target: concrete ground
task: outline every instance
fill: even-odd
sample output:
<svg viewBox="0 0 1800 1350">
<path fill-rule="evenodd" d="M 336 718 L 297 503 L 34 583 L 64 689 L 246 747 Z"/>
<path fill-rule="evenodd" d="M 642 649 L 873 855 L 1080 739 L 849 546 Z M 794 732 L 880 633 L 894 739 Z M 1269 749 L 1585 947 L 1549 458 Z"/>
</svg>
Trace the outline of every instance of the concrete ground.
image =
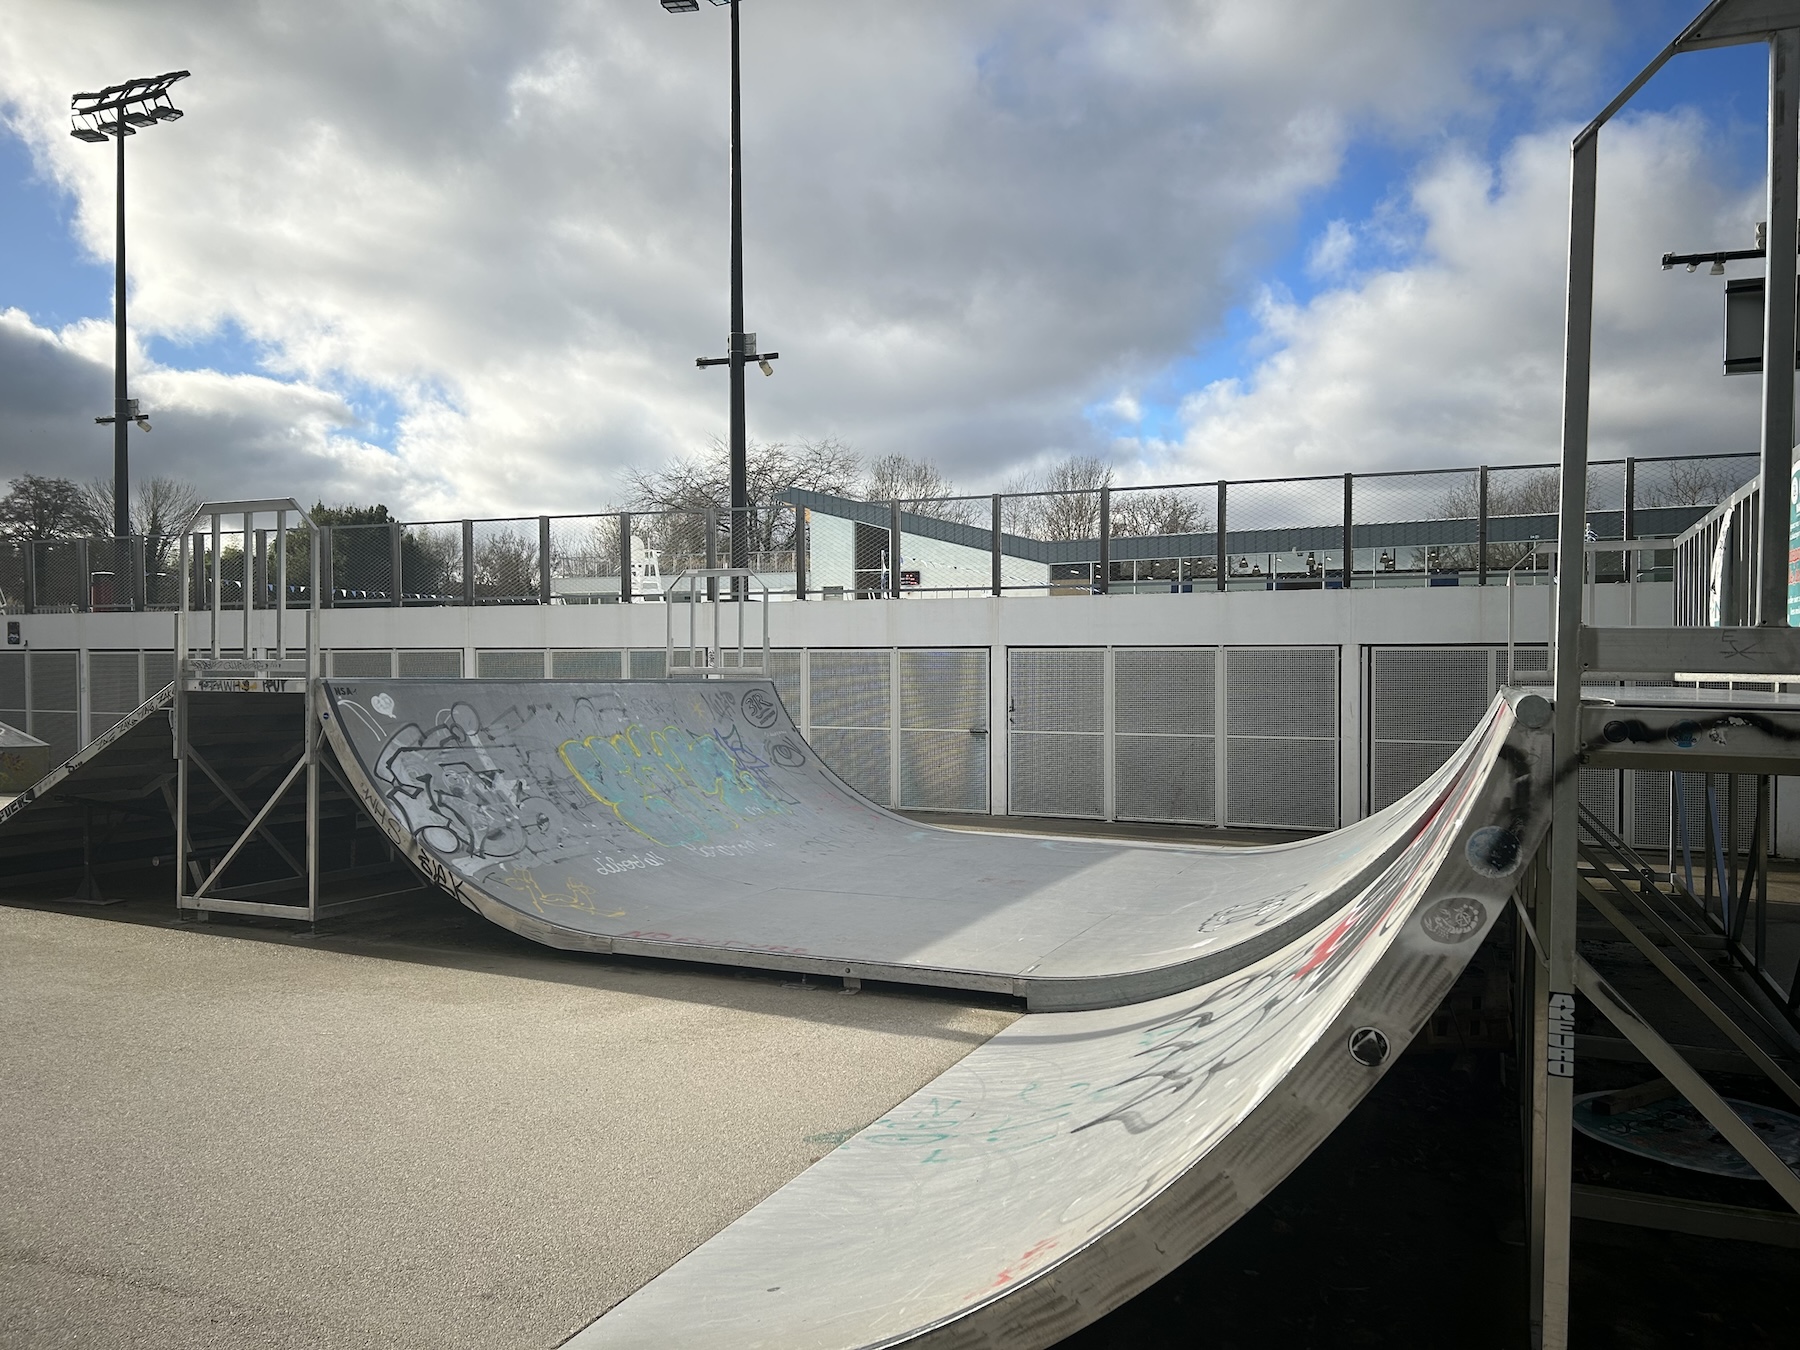
<svg viewBox="0 0 1800 1350">
<path fill-rule="evenodd" d="M 1007 1024 L 1014 1012 L 939 999 L 565 956 L 518 941 L 426 892 L 369 921 L 350 920 L 313 938 L 240 924 L 174 925 L 165 902 L 82 912 L 0 903 L 0 1344 L 15 1350 L 61 1347 L 552 1347 Z"/>
</svg>

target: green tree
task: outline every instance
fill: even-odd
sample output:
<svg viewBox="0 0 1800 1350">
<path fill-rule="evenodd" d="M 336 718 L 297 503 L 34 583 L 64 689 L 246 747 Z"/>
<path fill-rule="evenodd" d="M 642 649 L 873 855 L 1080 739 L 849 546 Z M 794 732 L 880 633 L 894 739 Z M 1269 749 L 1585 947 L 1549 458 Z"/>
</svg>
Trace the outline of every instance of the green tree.
<svg viewBox="0 0 1800 1350">
<path fill-rule="evenodd" d="M 12 480 L 9 490 L 0 500 L 0 538 L 13 543 L 36 539 L 68 539 L 103 536 L 111 534 L 111 521 L 98 518 L 87 490 L 70 479 L 27 474 Z"/>
</svg>

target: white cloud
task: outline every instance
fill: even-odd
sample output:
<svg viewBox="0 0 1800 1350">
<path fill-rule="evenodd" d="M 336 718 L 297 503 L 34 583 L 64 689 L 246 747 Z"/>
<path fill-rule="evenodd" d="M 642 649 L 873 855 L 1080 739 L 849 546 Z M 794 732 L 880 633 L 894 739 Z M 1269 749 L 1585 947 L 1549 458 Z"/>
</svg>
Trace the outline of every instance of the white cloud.
<svg viewBox="0 0 1800 1350">
<path fill-rule="evenodd" d="M 208 454 L 204 485 L 249 462 L 301 495 L 379 495 L 408 513 L 572 510 L 616 499 L 625 468 L 701 446 L 724 429 L 724 373 L 691 364 L 725 343 L 724 15 L 669 16 L 653 3 L 475 6 L 339 0 L 276 7 L 173 0 L 148 8 L 98 0 L 10 5 L 0 32 L 0 79 L 10 120 L 77 203 L 80 236 L 97 256 L 111 256 L 111 156 L 66 137 L 67 94 L 129 74 L 186 66 L 185 118 L 130 144 L 133 319 L 145 332 L 196 338 L 232 323 L 271 353 L 270 380 L 145 377 L 142 394 L 170 400 Z M 1478 105 L 1485 76 L 1580 83 L 1563 53 L 1594 49 L 1609 11 L 1522 0 L 1501 7 L 1307 0 L 1009 0 L 874 7 L 767 0 L 744 12 L 748 324 L 784 354 L 777 377 L 753 387 L 751 434 L 765 440 L 839 433 L 869 453 L 919 453 L 975 484 L 1044 452 L 1105 447 L 1082 411 L 1163 369 L 1230 306 L 1271 230 L 1336 174 L 1345 142 L 1360 125 L 1402 136 Z M 84 392 L 33 434 L 0 429 L 0 476 L 36 465 L 46 445 L 105 467 L 78 424 L 97 395 Z M 375 388 L 401 409 L 392 454 L 361 443 L 337 390 Z M 67 361 L 57 388 L 93 385 L 86 340 L 72 332 L 36 350 Z"/>
<path fill-rule="evenodd" d="M 1559 451 L 1568 196 L 1568 135 L 1562 130 L 1521 138 L 1494 171 L 1465 152 L 1449 152 L 1419 177 L 1410 202 L 1424 226 L 1417 257 L 1297 304 L 1268 297 L 1258 313 L 1263 337 L 1277 348 L 1245 379 L 1220 381 L 1186 399 L 1179 443 L 1141 447 L 1170 471 L 1243 476 L 1555 460 Z M 1664 250 L 1745 239 L 1759 210 L 1760 195 L 1718 180 L 1717 161 L 1705 154 L 1708 128 L 1693 116 L 1657 116 L 1613 124 L 1602 139 L 1592 443 L 1595 458 L 1757 449 L 1757 382 L 1720 376 L 1720 283 L 1658 267 Z"/>
<path fill-rule="evenodd" d="M 1351 265 L 1357 246 L 1356 234 L 1346 220 L 1332 219 L 1308 252 L 1307 273 L 1314 278 L 1333 278 L 1342 275 Z"/>
</svg>

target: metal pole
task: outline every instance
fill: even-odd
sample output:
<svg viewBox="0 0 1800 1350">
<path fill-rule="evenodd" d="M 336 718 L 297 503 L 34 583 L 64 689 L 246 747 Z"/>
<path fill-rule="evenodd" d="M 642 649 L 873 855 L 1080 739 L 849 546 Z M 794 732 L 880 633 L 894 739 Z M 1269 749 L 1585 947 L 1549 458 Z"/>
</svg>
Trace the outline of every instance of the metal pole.
<svg viewBox="0 0 1800 1350">
<path fill-rule="evenodd" d="M 900 576 L 902 561 L 902 541 L 901 508 L 899 501 L 895 500 L 889 503 L 890 508 L 888 588 L 890 596 L 897 598 L 901 595 Z"/>
<path fill-rule="evenodd" d="M 808 587 L 807 564 L 809 508 L 796 504 L 795 509 L 794 543 L 795 575 L 795 594 L 797 600 L 806 600 Z"/>
<path fill-rule="evenodd" d="M 738 511 L 747 511 L 750 505 L 747 477 L 747 443 L 745 405 L 745 373 L 743 275 L 741 127 L 739 56 L 739 0 L 730 0 L 731 51 L 731 229 L 730 252 L 731 327 L 729 376 L 730 382 L 730 485 L 732 517 L 731 564 L 734 568 L 748 567 L 748 535 L 736 528 Z M 716 581 L 709 579 L 709 595 L 716 595 Z"/>
<path fill-rule="evenodd" d="M 1343 493 L 1343 527 L 1341 580 L 1342 588 L 1346 590 L 1352 589 L 1354 566 L 1354 547 L 1353 474 L 1348 472 L 1344 474 Z"/>
<path fill-rule="evenodd" d="M 1591 366 L 1597 153 L 1597 132 L 1578 139 L 1572 150 L 1559 529 L 1559 583 L 1556 588 L 1553 750 L 1554 777 L 1548 906 L 1538 925 L 1550 966 L 1539 997 L 1548 1027 L 1561 1028 L 1570 1022 L 1576 979 L 1576 950 L 1580 671 L 1581 571 L 1567 568 L 1568 550 L 1584 551 Z M 1545 1061 L 1543 1192 L 1542 1313 L 1537 1339 L 1543 1350 L 1567 1350 L 1572 1164 L 1573 1049 L 1566 1055 Z"/>
<path fill-rule="evenodd" d="M 1003 536 L 1002 531 L 1003 509 L 1003 496 L 997 493 L 992 495 L 991 536 L 991 583 L 993 596 L 1000 597 L 1003 593 Z"/>
<path fill-rule="evenodd" d="M 1110 519 L 1111 497 L 1111 486 L 1102 486 L 1099 493 L 1098 554 L 1097 576 L 1093 588 L 1095 594 L 1108 594 L 1110 587 L 1111 549 L 1111 523 Z"/>
<path fill-rule="evenodd" d="M 252 610 L 250 590 L 251 572 L 251 554 L 253 519 L 252 513 L 246 512 L 243 516 L 243 525 L 240 545 L 242 645 L 240 655 L 245 659 L 250 659 L 252 652 Z"/>
<path fill-rule="evenodd" d="M 708 507 L 705 514 L 705 556 L 706 568 L 710 571 L 718 568 L 718 518 L 716 508 Z M 716 577 L 708 576 L 707 581 L 706 594 L 709 602 L 716 602 L 718 593 Z M 735 559 L 735 543 L 732 553 Z"/>
<path fill-rule="evenodd" d="M 1216 589 L 1222 593 L 1227 589 L 1228 552 L 1227 547 L 1227 482 L 1221 479 L 1217 484 L 1215 552 L 1216 556 Z"/>
<path fill-rule="evenodd" d="M 210 651 L 213 659 L 218 659 L 221 653 L 220 632 L 222 613 L 222 516 L 216 511 L 211 518 L 210 547 L 211 560 L 210 629 Z"/>
<path fill-rule="evenodd" d="M 1797 176 L 1800 164 L 1800 30 L 1783 29 L 1770 37 L 1769 115 L 1764 357 L 1762 381 L 1762 429 L 1756 623 L 1763 626 L 1786 626 L 1789 619 L 1788 561 L 1790 548 L 1791 480 L 1795 424 L 1795 316 Z"/>
<path fill-rule="evenodd" d="M 632 574 L 632 543 L 630 514 L 621 512 L 618 517 L 618 526 L 620 538 L 620 556 L 621 564 L 620 593 L 621 603 L 630 604 L 633 599 Z"/>
<path fill-rule="evenodd" d="M 174 705 L 174 729 L 176 769 L 176 799 L 175 885 L 178 918 L 180 913 L 180 899 L 187 887 L 186 869 L 189 780 L 188 745 L 188 705 L 185 667 L 189 651 L 189 616 L 190 608 L 189 571 L 190 549 L 194 535 L 185 531 L 180 541 L 180 601 L 175 615 L 173 653 Z"/>
<path fill-rule="evenodd" d="M 464 519 L 462 523 L 463 599 L 466 606 L 474 606 L 476 598 L 476 581 L 474 555 L 474 523 L 472 519 Z M 324 532 L 328 538 L 329 530 Z"/>
<path fill-rule="evenodd" d="M 306 829 L 305 862 L 309 921 L 317 921 L 319 903 L 320 767 L 320 743 L 321 729 L 318 715 L 320 694 L 321 656 L 321 638 L 323 549 L 318 536 L 330 534 L 328 529 L 314 528 L 311 555 L 311 602 L 307 615 L 307 675 L 303 737 L 306 760 Z"/>
<path fill-rule="evenodd" d="M 1487 583 L 1488 569 L 1489 503 L 1489 468 L 1483 464 L 1478 471 L 1477 532 L 1477 584 L 1484 587 Z"/>
<path fill-rule="evenodd" d="M 114 454 L 114 535 L 121 538 L 129 535 L 129 498 L 127 393 L 126 196 L 125 154 L 126 126 L 123 107 L 114 110 L 117 128 L 115 304 L 115 404 L 113 426 Z"/>
<path fill-rule="evenodd" d="M 400 607 L 403 602 L 402 549 L 403 542 L 402 529 L 398 521 L 389 521 L 391 607 Z"/>
<path fill-rule="evenodd" d="M 277 511 L 276 522 L 276 583 L 275 642 L 277 659 L 287 660 L 285 640 L 285 614 L 288 596 L 287 561 L 287 510 Z"/>
<path fill-rule="evenodd" d="M 552 564 L 551 552 L 552 546 L 551 519 L 547 516 L 539 516 L 539 604 L 547 605 L 551 603 L 553 595 Z"/>
</svg>

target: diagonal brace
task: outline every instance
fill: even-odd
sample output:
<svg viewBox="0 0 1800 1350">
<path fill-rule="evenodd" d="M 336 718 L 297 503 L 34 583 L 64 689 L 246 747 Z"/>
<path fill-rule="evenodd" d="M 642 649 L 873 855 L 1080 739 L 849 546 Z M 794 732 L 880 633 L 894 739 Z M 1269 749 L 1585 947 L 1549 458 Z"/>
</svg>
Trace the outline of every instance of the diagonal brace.
<svg viewBox="0 0 1800 1350">
<path fill-rule="evenodd" d="M 217 879 L 221 878 L 232 861 L 254 834 L 260 832 L 261 825 L 306 766 L 306 760 L 303 756 L 293 765 L 280 784 L 268 798 L 252 820 L 220 862 L 210 873 L 195 893 L 195 899 L 204 897 Z"/>
<path fill-rule="evenodd" d="M 280 798 L 279 790 L 269 798 L 261 812 L 253 813 L 238 794 L 219 776 L 199 752 L 190 745 L 188 749 L 189 756 L 225 797 L 251 824 L 244 833 L 257 832 L 293 870 L 297 877 L 305 877 L 305 869 L 273 834 L 261 824 L 271 806 Z"/>
<path fill-rule="evenodd" d="M 1599 1010 L 1776 1191 L 1789 1206 L 1800 1213 L 1800 1177 L 1781 1160 L 1753 1128 L 1749 1127 L 1673 1047 L 1654 1031 L 1584 958 L 1576 958 L 1577 987 L 1592 1000 Z"/>
</svg>

